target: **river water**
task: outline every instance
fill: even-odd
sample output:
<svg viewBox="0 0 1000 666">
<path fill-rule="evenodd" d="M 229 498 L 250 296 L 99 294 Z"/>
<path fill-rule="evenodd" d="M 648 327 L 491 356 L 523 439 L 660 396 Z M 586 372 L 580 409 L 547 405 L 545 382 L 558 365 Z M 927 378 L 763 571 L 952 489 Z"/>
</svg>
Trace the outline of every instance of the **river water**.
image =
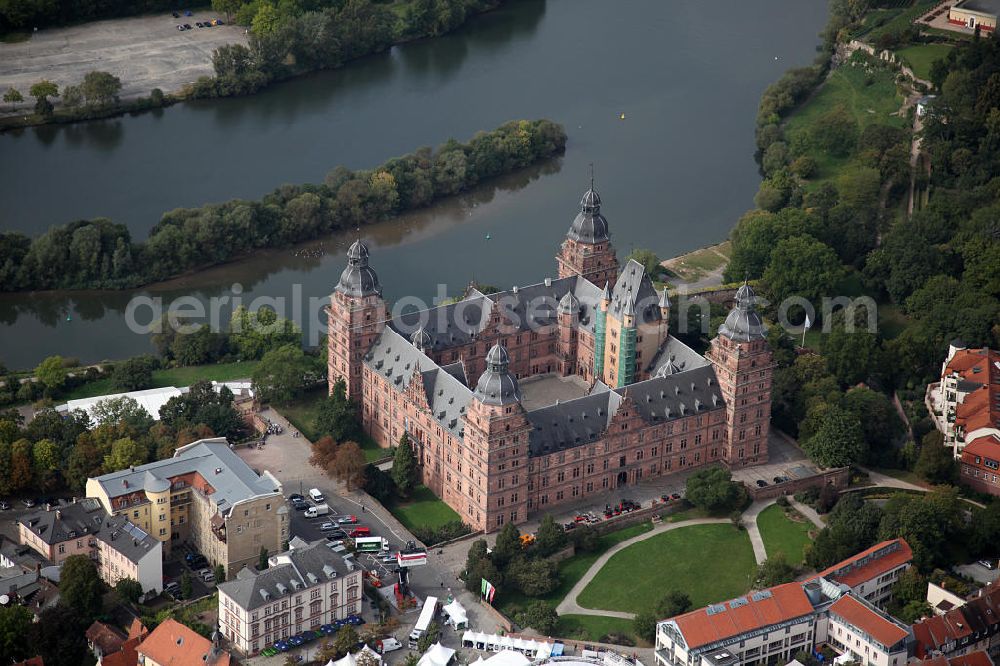
<svg viewBox="0 0 1000 666">
<path fill-rule="evenodd" d="M 285 182 L 317 182 L 337 164 L 364 169 L 423 145 L 435 145 L 452 136 L 461 140 L 510 119 L 547 117 L 564 125 L 569 137 L 566 155 L 431 208 L 362 229 L 388 299 L 434 297 L 445 283 L 453 296 L 472 279 L 502 287 L 539 281 L 555 272 L 554 255 L 589 181 L 589 163 L 595 163 L 596 181 L 620 258 L 636 247 L 649 247 L 665 258 L 722 239 L 751 202 L 760 178 L 752 158 L 754 117 L 761 92 L 786 69 L 811 62 L 827 9 L 819 0 L 515 0 L 503 9 L 477 18 L 455 34 L 402 46 L 342 68 L 277 85 L 256 96 L 184 104 L 156 112 L 72 126 L 43 127 L 0 136 L 0 227 L 38 234 L 52 224 L 102 215 L 127 224 L 141 240 L 165 210 L 239 197 L 255 198 Z M 235 282 L 245 304 L 257 297 L 283 298 L 287 315 L 297 293 L 303 302 L 329 294 L 342 269 L 348 233 L 292 250 L 263 252 L 245 260 L 137 292 L 14 295 L 0 298 L 0 361 L 13 368 L 29 367 L 55 352 L 89 362 L 151 351 L 149 339 L 126 325 L 126 306 L 135 296 L 171 300 L 188 295 L 201 302 L 231 294 Z M 138 309 L 135 319 L 148 322 L 150 308 Z"/>
</svg>

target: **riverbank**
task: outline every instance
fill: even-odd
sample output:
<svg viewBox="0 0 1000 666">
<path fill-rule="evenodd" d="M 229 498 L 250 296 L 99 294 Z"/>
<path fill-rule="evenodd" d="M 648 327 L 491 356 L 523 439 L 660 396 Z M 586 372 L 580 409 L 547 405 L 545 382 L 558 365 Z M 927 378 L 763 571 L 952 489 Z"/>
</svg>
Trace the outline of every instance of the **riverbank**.
<svg viewBox="0 0 1000 666">
<path fill-rule="evenodd" d="M 35 32 L 27 39 L 0 44 L 0 92 L 17 89 L 26 101 L 0 105 L 0 131 L 50 124 L 61 124 L 107 118 L 169 106 L 185 100 L 253 94 L 271 85 L 324 69 L 332 69 L 403 43 L 439 36 L 462 26 L 474 17 L 500 7 L 506 0 L 465 3 L 463 19 L 443 29 L 439 26 L 415 28 L 406 22 L 412 0 L 394 0 L 386 9 L 393 23 L 389 40 L 378 41 L 334 61 L 300 62 L 289 53 L 290 62 L 266 73 L 253 63 L 246 68 L 257 78 L 252 86 L 220 84 L 222 74 L 212 61 L 220 47 L 236 45 L 246 48 L 251 63 L 257 60 L 246 26 L 218 23 L 220 14 L 207 6 L 175 19 L 167 10 L 154 15 L 107 20 Z M 120 78 L 122 87 L 114 104 L 105 107 L 67 106 L 57 96 L 50 99 L 54 106 L 52 114 L 37 114 L 29 97 L 30 86 L 44 79 L 56 84 L 60 91 L 80 84 L 90 71 L 107 71 Z"/>
</svg>

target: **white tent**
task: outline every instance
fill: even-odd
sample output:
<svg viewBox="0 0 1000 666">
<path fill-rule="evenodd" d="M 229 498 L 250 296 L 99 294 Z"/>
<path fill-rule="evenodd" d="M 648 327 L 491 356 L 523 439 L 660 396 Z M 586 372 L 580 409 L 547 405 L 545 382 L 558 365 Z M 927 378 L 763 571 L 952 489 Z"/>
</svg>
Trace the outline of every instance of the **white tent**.
<svg viewBox="0 0 1000 666">
<path fill-rule="evenodd" d="M 455 654 L 455 650 L 444 646 L 438 641 L 419 659 L 418 666 L 447 666 Z"/>
<path fill-rule="evenodd" d="M 473 648 L 479 650 L 485 650 L 488 642 L 489 636 L 483 632 L 467 631 L 463 635 L 463 647 Z"/>
<path fill-rule="evenodd" d="M 503 650 L 483 661 L 482 666 L 529 666 L 531 660 L 524 655 L 516 651 L 510 650 Z"/>
<path fill-rule="evenodd" d="M 448 604 L 443 607 L 444 612 L 448 615 L 448 623 L 453 625 L 457 631 L 460 625 L 464 624 L 466 629 L 468 628 L 468 618 L 466 610 L 457 599 Z"/>
<path fill-rule="evenodd" d="M 327 663 L 326 666 L 357 666 L 357 658 L 363 653 L 368 653 L 374 656 L 381 665 L 383 657 L 366 645 L 360 651 L 354 654 L 349 653 L 339 660 L 334 661 L 332 660 Z"/>
</svg>

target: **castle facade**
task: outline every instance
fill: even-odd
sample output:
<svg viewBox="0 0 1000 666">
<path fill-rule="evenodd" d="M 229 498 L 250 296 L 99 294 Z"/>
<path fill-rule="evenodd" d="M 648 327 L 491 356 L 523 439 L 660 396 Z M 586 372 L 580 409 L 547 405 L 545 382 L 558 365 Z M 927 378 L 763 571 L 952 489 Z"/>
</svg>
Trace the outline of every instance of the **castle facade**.
<svg viewBox="0 0 1000 666">
<path fill-rule="evenodd" d="M 423 482 L 475 529 L 491 531 L 591 493 L 622 488 L 640 481 L 715 462 L 732 467 L 766 463 L 773 361 L 751 287 L 744 285 L 736 295 L 736 303 L 704 357 L 670 335 L 667 291 L 658 292 L 640 263 L 618 264 L 597 191 L 590 187 L 557 255 L 558 278 L 489 295 L 471 287 L 459 302 L 391 318 L 366 246 L 359 240 L 348 250 L 348 263 L 332 295 L 328 315 L 328 369 L 330 388 L 343 378 L 349 398 L 357 403 L 364 430 L 383 447 L 394 446 L 406 432 L 420 462 Z M 580 397 L 526 409 L 521 383 L 540 375 L 570 377 L 586 389 Z"/>
</svg>

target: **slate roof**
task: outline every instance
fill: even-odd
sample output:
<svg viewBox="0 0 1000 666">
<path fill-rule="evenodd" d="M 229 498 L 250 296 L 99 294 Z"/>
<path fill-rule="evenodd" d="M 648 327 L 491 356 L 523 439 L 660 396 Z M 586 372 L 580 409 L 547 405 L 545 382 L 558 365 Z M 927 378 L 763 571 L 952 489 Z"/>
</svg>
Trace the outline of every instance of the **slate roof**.
<svg viewBox="0 0 1000 666">
<path fill-rule="evenodd" d="M 152 551 L 161 552 L 161 542 L 127 520 L 125 516 L 110 516 L 106 515 L 102 529 L 96 534 L 96 538 L 115 550 L 136 564 Z"/>
<path fill-rule="evenodd" d="M 660 295 L 655 289 L 643 266 L 634 259 L 630 259 L 621 270 L 618 278 L 611 292 L 611 300 L 609 312 L 619 320 L 624 316 L 636 316 L 636 324 L 643 323 L 648 324 L 658 322 L 661 318 L 659 306 Z"/>
<path fill-rule="evenodd" d="M 369 265 L 369 253 L 365 244 L 358 240 L 353 243 L 347 253 L 348 263 L 341 275 L 335 290 L 352 297 L 362 297 L 375 294 L 381 295 L 381 287 L 376 273 Z"/>
<path fill-rule="evenodd" d="M 145 486 L 149 478 L 147 472 L 154 478 L 167 480 L 196 471 L 212 488 L 211 498 L 217 505 L 220 513 L 225 515 L 237 502 L 258 496 L 281 492 L 280 484 L 267 472 L 261 477 L 251 467 L 231 450 L 225 438 L 212 438 L 198 441 L 177 449 L 173 457 L 100 476 L 95 479 L 110 498 L 132 493 Z"/>
<path fill-rule="evenodd" d="M 584 445 L 598 440 L 607 428 L 611 419 L 621 402 L 621 397 L 613 391 L 605 390 L 565 402 L 559 403 L 528 412 L 525 416 L 534 428 L 529 435 L 529 456 L 540 456 L 556 451 Z"/>
<path fill-rule="evenodd" d="M 276 556 L 277 562 L 261 573 L 248 568 L 242 569 L 233 580 L 219 584 L 218 588 L 242 608 L 252 610 L 327 580 L 345 576 L 350 572 L 341 555 L 332 551 L 324 540 L 307 543 L 299 539 L 293 539 L 290 550 Z"/>
<path fill-rule="evenodd" d="M 599 195 L 592 187 L 584 193 L 580 204 L 581 208 L 567 233 L 568 238 L 582 242 L 592 244 L 609 240 L 608 222 L 600 212 L 601 200 Z"/>
<path fill-rule="evenodd" d="M 26 598 L 41 588 L 38 582 L 38 573 L 34 571 L 25 571 L 21 566 L 13 566 L 0 568 L 0 595 L 11 595 L 14 593 L 18 594 L 21 598 Z"/>
<path fill-rule="evenodd" d="M 107 544 L 133 562 L 138 562 L 148 553 L 159 548 L 160 542 L 132 523 L 124 516 L 110 516 L 96 499 L 86 498 L 73 503 L 61 506 L 56 509 L 39 511 L 22 517 L 19 522 L 50 546 L 91 536 Z"/>
<path fill-rule="evenodd" d="M 729 313 L 725 321 L 720 327 L 718 332 L 732 340 L 746 342 L 766 337 L 767 329 L 756 310 L 756 296 L 749 284 L 744 283 L 737 291 L 735 297 L 736 305 Z"/>
<path fill-rule="evenodd" d="M 713 366 L 704 365 L 685 372 L 654 378 L 615 389 L 615 392 L 626 395 L 632 400 L 638 413 L 649 423 L 665 422 L 689 416 L 726 408 L 722 397 Z"/>
<path fill-rule="evenodd" d="M 955 5 L 956 9 L 963 9 L 996 16 L 1000 13 L 1000 0 L 963 0 Z"/>
</svg>

